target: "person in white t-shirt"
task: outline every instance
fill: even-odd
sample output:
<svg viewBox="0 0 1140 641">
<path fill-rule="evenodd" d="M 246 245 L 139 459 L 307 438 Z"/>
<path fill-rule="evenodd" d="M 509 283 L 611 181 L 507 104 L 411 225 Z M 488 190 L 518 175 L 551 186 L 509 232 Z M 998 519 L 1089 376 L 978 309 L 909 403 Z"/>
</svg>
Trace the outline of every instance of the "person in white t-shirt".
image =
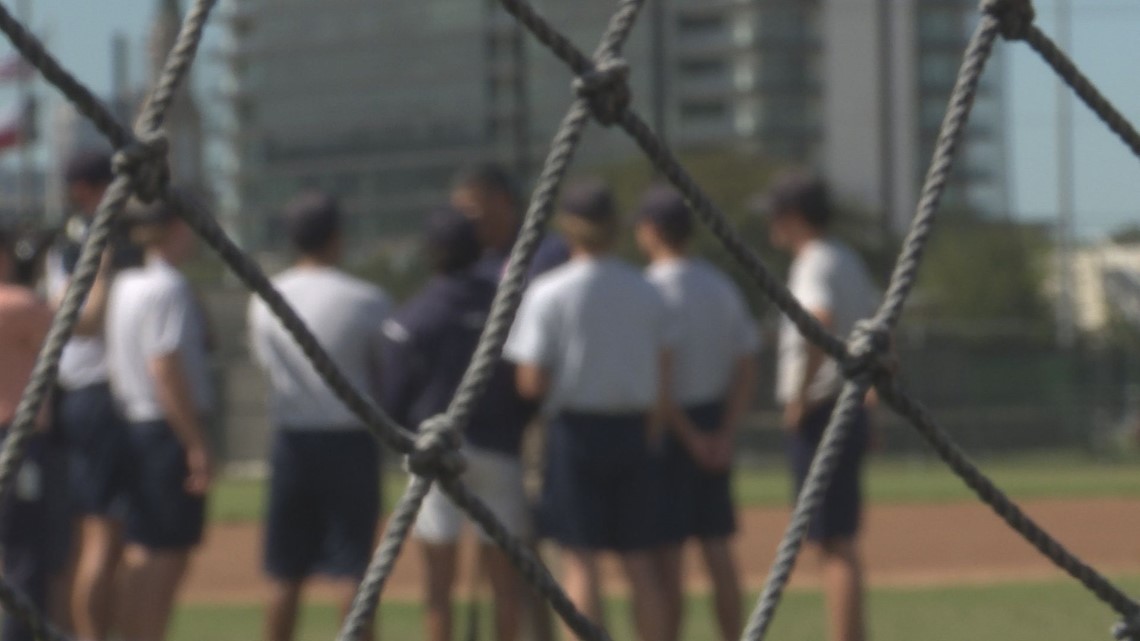
<svg viewBox="0 0 1140 641">
<path fill-rule="evenodd" d="M 74 556 L 76 563 L 68 600 L 75 636 L 82 641 L 106 641 L 114 612 L 112 578 L 121 558 L 123 521 L 130 466 L 126 429 L 110 390 L 103 333 L 107 298 L 114 271 L 134 260 L 137 249 L 128 246 L 121 234 L 112 234 L 111 243 L 70 338 L 61 356 L 56 407 L 56 423 L 68 450 L 69 491 L 75 520 Z M 45 285 L 50 300 L 56 307 L 61 303 L 91 221 L 113 177 L 111 155 L 100 151 L 82 150 L 69 159 L 64 169 L 68 203 L 74 212 L 65 225 L 63 238 L 50 249 L 45 259 Z"/>
<path fill-rule="evenodd" d="M 379 449 L 374 437 L 326 384 L 289 333 L 259 297 L 252 298 L 249 309 L 249 332 L 252 355 L 270 380 L 269 409 L 274 431 L 264 555 L 265 569 L 273 583 L 272 598 L 266 612 L 266 640 L 291 641 L 303 582 L 313 575 L 322 574 L 333 579 L 346 612 L 370 559 L 380 515 Z M 352 384 L 362 393 L 379 398 L 383 343 L 381 329 L 392 308 L 387 294 L 377 287 L 346 274 L 337 267 L 343 254 L 342 215 L 335 199 L 317 192 L 298 196 L 285 207 L 285 227 L 297 256 L 294 266 L 272 279 L 275 285 Z"/>
<path fill-rule="evenodd" d="M 842 337 L 849 335 L 858 321 L 873 316 L 879 295 L 860 257 L 850 248 L 827 233 L 833 213 L 825 183 L 813 176 L 794 171 L 776 177 L 764 199 L 772 245 L 793 255 L 788 284 L 791 293 L 825 328 Z M 820 511 L 812 516 L 807 538 L 821 556 L 829 621 L 829 638 L 833 641 L 861 641 L 864 637 L 862 572 L 856 542 L 861 520 L 861 467 L 870 434 L 866 411 L 859 410 Z M 783 407 L 783 424 L 788 436 L 788 452 L 797 489 L 801 487 L 841 391 L 843 378 L 838 365 L 805 339 L 786 318 L 780 329 L 776 397 Z"/>
<path fill-rule="evenodd" d="M 205 499 L 211 483 L 211 457 L 206 428 L 216 409 L 214 385 L 209 365 L 209 342 L 205 314 L 180 267 L 195 254 L 196 238 L 191 228 L 166 205 L 134 205 L 126 215 L 133 223 L 132 237 L 146 249 L 144 266 L 125 270 L 116 277 L 109 296 L 106 323 L 107 356 L 113 392 L 125 416 L 133 466 L 127 510 L 123 578 L 125 607 L 120 628 L 125 641 L 154 641 L 164 639 L 173 605 L 188 565 L 190 551 L 200 543 L 203 534 Z"/>
<path fill-rule="evenodd" d="M 598 560 L 602 551 L 617 552 L 630 583 L 637 631 L 641 641 L 664 640 L 663 597 L 653 551 L 664 542 L 658 523 L 660 495 L 654 458 L 662 416 L 669 412 L 668 350 L 671 346 L 670 317 L 663 299 L 641 273 L 611 254 L 620 226 L 610 190 L 594 181 L 572 186 L 563 198 L 558 223 L 571 248 L 571 261 L 537 278 L 525 294 L 503 354 L 517 365 L 517 385 L 522 396 L 542 402 L 547 422 L 547 453 L 538 526 L 561 547 L 565 586 L 572 601 L 588 618 L 600 622 L 602 614 Z"/>
<path fill-rule="evenodd" d="M 667 502 L 662 525 L 670 539 L 659 555 L 668 598 L 669 640 L 679 638 L 683 604 L 682 546 L 690 538 L 698 540 L 712 584 L 715 610 L 722 637 L 727 641 L 740 638 L 742 624 L 740 583 L 730 541 L 736 527 L 730 475 L 737 426 L 754 398 L 759 337 L 756 326 L 738 289 L 728 277 L 704 260 L 689 256 L 689 245 L 695 229 L 692 214 L 680 194 L 667 185 L 655 185 L 644 194 L 639 207 L 636 231 L 638 245 L 650 261 L 646 277 L 658 288 L 675 318 L 676 344 L 672 352 L 673 399 L 683 409 L 687 420 L 673 422 L 665 443 L 661 489 Z"/>
</svg>

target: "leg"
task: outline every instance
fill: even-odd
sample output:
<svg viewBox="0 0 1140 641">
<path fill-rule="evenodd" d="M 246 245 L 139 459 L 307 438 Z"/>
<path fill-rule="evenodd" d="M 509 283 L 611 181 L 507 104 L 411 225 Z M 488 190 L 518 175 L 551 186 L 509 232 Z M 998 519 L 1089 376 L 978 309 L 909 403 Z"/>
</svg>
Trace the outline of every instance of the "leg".
<svg viewBox="0 0 1140 641">
<path fill-rule="evenodd" d="M 521 615 L 522 598 L 523 593 L 517 572 L 504 552 L 492 544 L 484 544 L 481 548 L 481 560 L 484 571 L 489 579 L 493 595 L 496 637 L 500 641 L 517 641 Z"/>
<path fill-rule="evenodd" d="M 728 538 L 701 540 L 702 555 L 712 583 L 715 611 L 722 638 L 726 641 L 732 641 L 741 637 L 742 629 L 742 602 L 741 588 L 735 559 Z"/>
<path fill-rule="evenodd" d="M 563 586 L 571 602 L 589 619 L 599 625 L 605 625 L 600 593 L 600 578 L 598 565 L 597 552 L 590 550 L 570 548 L 563 548 L 560 552 L 562 560 Z M 564 628 L 562 637 L 567 640 L 576 638 L 571 631 Z"/>
<path fill-rule="evenodd" d="M 113 579 L 122 551 L 122 527 L 114 520 L 88 515 L 80 520 L 78 528 L 78 558 L 70 601 L 73 625 L 76 637 L 84 641 L 106 641 L 111 626 L 112 612 Z"/>
<path fill-rule="evenodd" d="M 346 579 L 340 579 L 336 581 L 335 590 L 339 596 L 337 599 L 340 605 L 342 621 L 346 619 L 351 610 L 360 581 L 354 578 L 350 580 Z M 375 637 L 375 615 L 365 625 L 356 641 L 372 641 Z"/>
<path fill-rule="evenodd" d="M 122 629 L 124 641 L 160 641 L 165 638 L 176 594 L 188 564 L 188 550 L 156 550 L 133 544 L 128 546 L 125 553 L 124 602 L 130 606 L 124 610 Z"/>
<path fill-rule="evenodd" d="M 264 638 L 268 641 L 292 641 L 294 634 L 302 585 L 302 581 L 273 580 L 270 599 L 266 612 Z"/>
<path fill-rule="evenodd" d="M 654 551 L 654 555 L 665 605 L 660 615 L 664 620 L 665 634 L 663 638 L 669 641 L 676 641 L 680 638 L 682 626 L 684 604 L 683 571 L 682 567 L 683 557 L 683 544 L 663 546 Z"/>
<path fill-rule="evenodd" d="M 660 614 L 665 611 L 667 600 L 663 592 L 654 553 L 646 551 L 623 552 L 621 559 L 623 568 L 631 587 L 633 603 L 635 628 L 639 639 L 643 641 L 654 641 L 665 638 L 667 624 Z"/>
<path fill-rule="evenodd" d="M 863 588 L 861 564 L 856 545 L 853 539 L 830 539 L 819 546 L 819 550 L 823 572 L 823 586 L 828 616 L 828 638 L 832 641 L 863 641 L 865 634 L 863 616 Z"/>
<path fill-rule="evenodd" d="M 422 546 L 426 567 L 425 614 L 426 636 L 427 641 L 450 641 L 452 632 L 452 592 L 456 574 L 457 552 L 457 545 L 453 543 L 436 544 L 424 542 Z"/>
</svg>

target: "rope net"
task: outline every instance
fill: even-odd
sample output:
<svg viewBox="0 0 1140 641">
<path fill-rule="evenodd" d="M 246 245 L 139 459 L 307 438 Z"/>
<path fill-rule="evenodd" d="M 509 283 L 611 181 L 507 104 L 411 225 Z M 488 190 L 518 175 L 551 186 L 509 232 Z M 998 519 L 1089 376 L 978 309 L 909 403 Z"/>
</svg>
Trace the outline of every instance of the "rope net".
<svg viewBox="0 0 1140 641">
<path fill-rule="evenodd" d="M 912 223 L 879 311 L 844 338 L 830 334 L 805 310 L 760 259 L 642 117 L 631 108 L 627 66 L 620 53 L 645 0 L 620 0 L 595 52 L 588 57 L 524 0 L 499 0 L 503 7 L 574 72 L 574 98 L 553 140 L 472 362 L 447 410 L 412 431 L 395 423 L 382 409 L 349 382 L 254 261 L 232 242 L 202 204 L 170 189 L 163 119 L 197 54 L 203 31 L 217 0 L 196 0 L 186 17 L 177 40 L 133 130 L 120 123 L 89 89 L 71 75 L 11 13 L 0 4 L 0 32 L 115 146 L 114 179 L 98 209 L 68 289 L 43 346 L 0 455 L 0 498 L 10 493 L 38 413 L 56 379 L 60 356 L 96 275 L 111 227 L 132 195 L 146 202 L 162 200 L 175 210 L 275 314 L 337 396 L 362 419 L 381 442 L 404 456 L 412 478 L 392 515 L 337 639 L 352 641 L 370 620 L 427 491 L 435 483 L 479 525 L 581 640 L 609 641 L 609 634 L 578 611 L 542 562 L 520 541 L 511 536 L 488 509 L 462 482 L 461 434 L 476 400 L 484 393 L 522 297 L 525 273 L 549 222 L 560 187 L 589 121 L 625 130 L 656 168 L 681 192 L 693 210 L 804 337 L 841 364 L 846 381 L 742 639 L 764 640 L 795 564 L 811 516 L 824 496 L 861 398 L 873 387 L 887 405 L 908 421 L 961 480 L 1019 535 L 1121 617 L 1113 633 L 1120 640 L 1140 641 L 1140 605 L 1042 529 L 974 465 L 924 407 L 903 388 L 890 361 L 890 338 L 914 285 L 981 76 L 998 38 L 1027 43 L 1119 138 L 1140 158 L 1140 134 L 1035 23 L 1030 0 L 981 0 L 979 21 L 966 49 Z M 67 641 L 5 578 L 0 576 L 0 603 L 8 614 L 26 622 L 40 641 Z"/>
</svg>

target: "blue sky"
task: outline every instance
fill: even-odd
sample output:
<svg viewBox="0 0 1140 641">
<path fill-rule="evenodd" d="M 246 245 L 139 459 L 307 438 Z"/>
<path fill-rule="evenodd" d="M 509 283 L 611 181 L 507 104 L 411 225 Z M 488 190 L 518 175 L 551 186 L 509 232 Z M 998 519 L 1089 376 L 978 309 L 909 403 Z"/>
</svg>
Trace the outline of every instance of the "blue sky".
<svg viewBox="0 0 1140 641">
<path fill-rule="evenodd" d="M 1013 212 L 1018 218 L 1033 219 L 1050 216 L 1056 207 L 1055 79 L 1048 67 L 1024 44 L 1001 44 L 1008 67 L 1008 126 Z M 129 36 L 135 51 L 131 73 L 137 79 L 143 72 L 142 61 L 146 30 L 156 0 L 34 0 L 33 24 L 38 32 L 45 33 L 51 46 L 63 63 L 98 91 L 106 90 L 110 85 L 109 38 L 118 29 Z M 1077 228 L 1082 236 L 1093 237 L 1140 218 L 1140 163 L 1082 106 L 1074 106 Z M 1136 70 L 1140 68 L 1140 49 L 1137 36 L 1140 31 L 1140 0 L 1073 0 L 1073 38 L 1070 52 L 1080 66 L 1133 122 L 1140 122 L 1140 82 L 1136 82 Z M 1037 2 L 1039 26 L 1053 33 L 1053 0 Z M 210 80 L 199 73 L 199 84 L 208 85 Z"/>
</svg>

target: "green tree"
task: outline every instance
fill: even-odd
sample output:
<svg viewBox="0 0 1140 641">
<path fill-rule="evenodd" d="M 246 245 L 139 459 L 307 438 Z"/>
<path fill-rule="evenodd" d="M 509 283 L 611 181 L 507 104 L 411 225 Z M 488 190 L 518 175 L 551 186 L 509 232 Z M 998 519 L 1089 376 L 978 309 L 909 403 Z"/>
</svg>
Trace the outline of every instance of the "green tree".
<svg viewBox="0 0 1140 641">
<path fill-rule="evenodd" d="M 919 289 L 925 302 L 914 314 L 942 320 L 975 322 L 1016 321 L 1030 334 L 1047 332 L 1050 324 L 1047 304 L 1042 290 L 1050 244 L 1046 231 L 1041 227 L 1005 222 L 988 222 L 960 217 L 947 220 L 934 234 L 920 271 Z"/>
</svg>

